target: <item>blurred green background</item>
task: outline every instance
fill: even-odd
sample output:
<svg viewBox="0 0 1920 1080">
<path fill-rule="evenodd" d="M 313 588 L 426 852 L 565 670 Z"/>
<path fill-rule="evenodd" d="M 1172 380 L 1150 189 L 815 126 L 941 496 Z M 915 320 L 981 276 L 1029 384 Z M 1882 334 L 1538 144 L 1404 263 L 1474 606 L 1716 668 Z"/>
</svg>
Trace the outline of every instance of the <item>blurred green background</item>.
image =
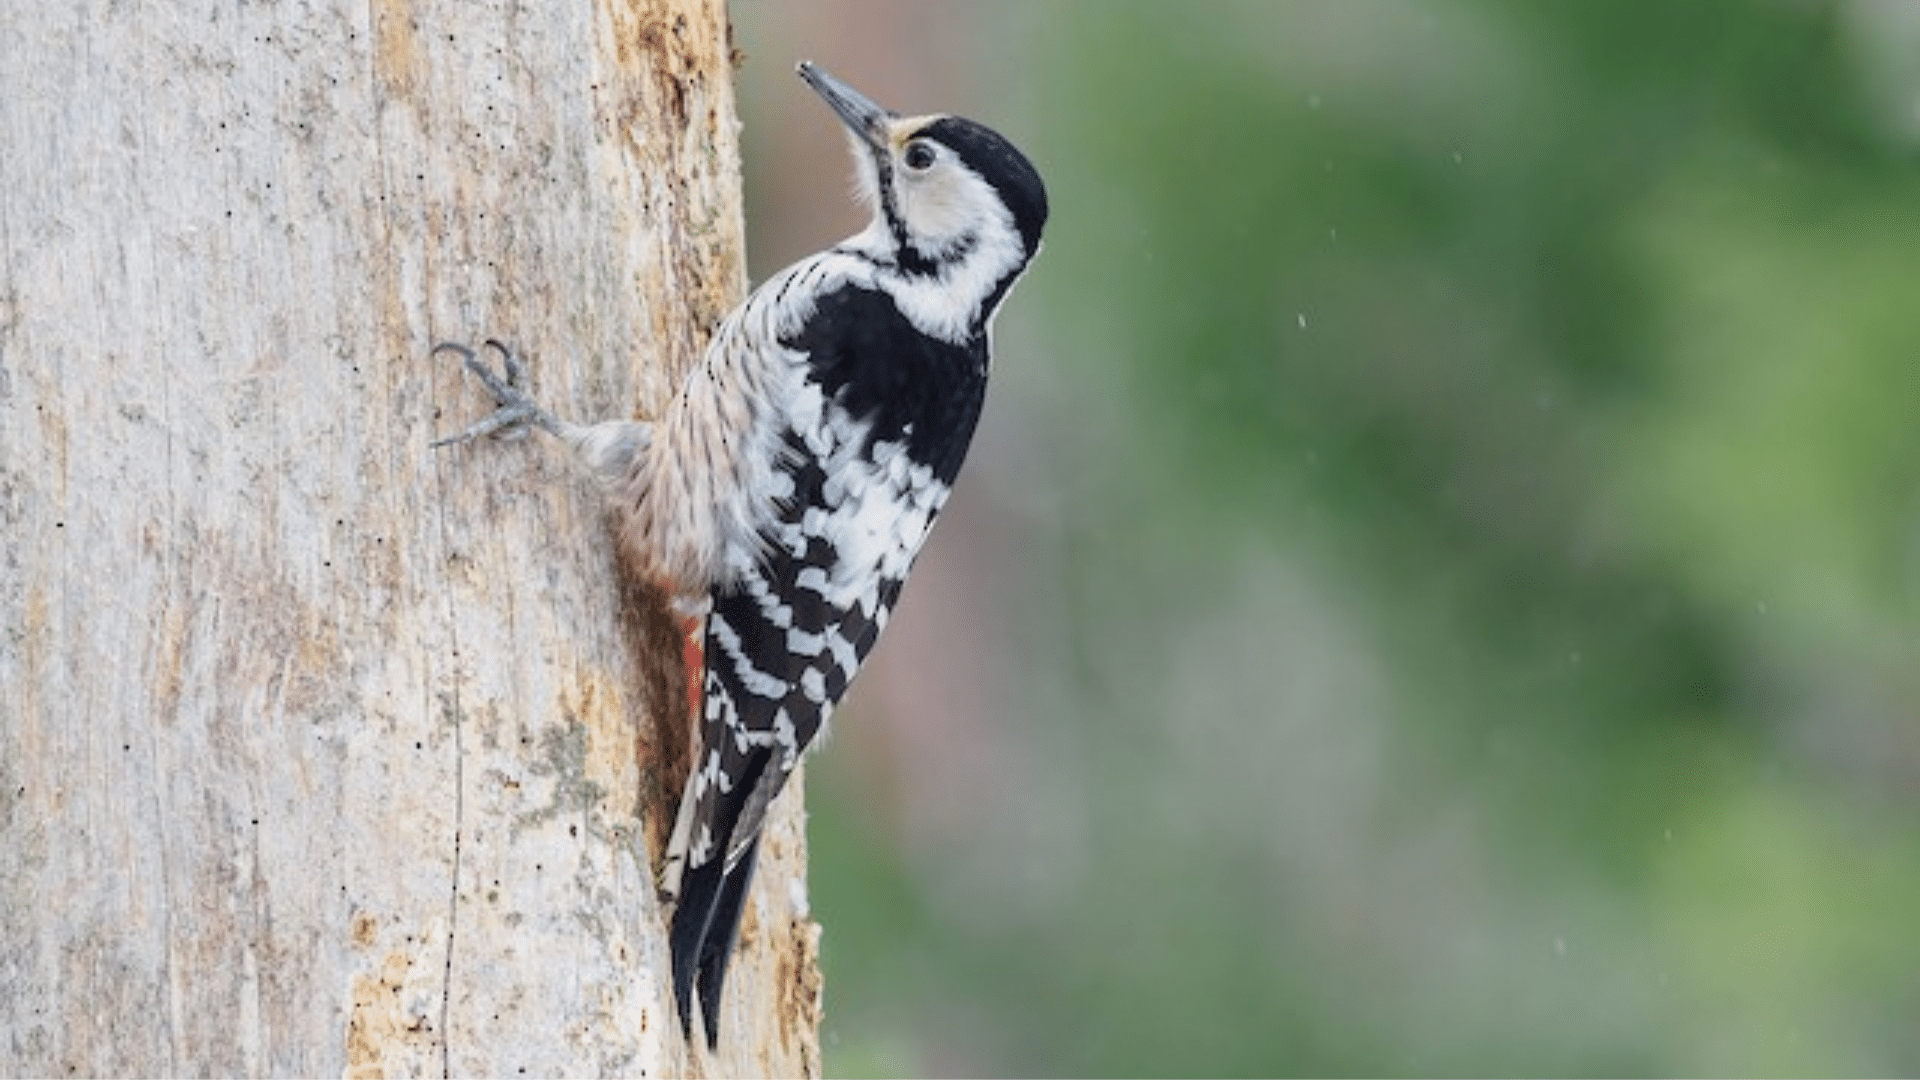
<svg viewBox="0 0 1920 1080">
<path fill-rule="evenodd" d="M 1055 206 L 1045 253 L 1002 317 L 988 423 L 897 622 L 810 770 L 813 905 L 825 928 L 827 1070 L 836 1074 L 1913 1075 L 1920 1067 L 1920 3 L 1333 0 L 1274 2 L 737 3 L 755 276 L 852 230 L 843 145 L 831 118 L 789 73 L 807 55 L 903 112 L 961 111 L 1001 128 L 1032 154 Z"/>
</svg>

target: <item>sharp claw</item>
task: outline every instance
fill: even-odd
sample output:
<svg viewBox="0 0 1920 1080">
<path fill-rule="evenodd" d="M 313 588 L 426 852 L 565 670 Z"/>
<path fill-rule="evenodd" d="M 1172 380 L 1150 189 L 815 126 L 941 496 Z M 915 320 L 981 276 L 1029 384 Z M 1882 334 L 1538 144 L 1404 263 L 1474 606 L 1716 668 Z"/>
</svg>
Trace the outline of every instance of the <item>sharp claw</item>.
<svg viewBox="0 0 1920 1080">
<path fill-rule="evenodd" d="M 474 356 L 474 351 L 470 348 L 457 342 L 442 342 L 433 346 L 430 352 L 430 356 L 435 356 L 444 351 L 459 353 L 463 358 L 470 359 Z"/>
<path fill-rule="evenodd" d="M 527 370 L 524 364 L 507 345 L 498 339 L 490 338 L 483 343 L 487 346 L 493 348 L 501 354 L 507 385 L 517 387 L 525 385 L 527 380 Z"/>
</svg>

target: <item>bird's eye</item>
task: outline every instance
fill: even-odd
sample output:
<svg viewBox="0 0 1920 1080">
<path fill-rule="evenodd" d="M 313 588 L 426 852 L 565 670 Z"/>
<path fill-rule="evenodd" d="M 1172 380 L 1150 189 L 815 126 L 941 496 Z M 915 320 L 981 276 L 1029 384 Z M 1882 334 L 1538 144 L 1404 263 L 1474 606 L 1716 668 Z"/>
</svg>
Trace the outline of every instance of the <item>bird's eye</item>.
<svg viewBox="0 0 1920 1080">
<path fill-rule="evenodd" d="M 903 159 L 908 168 L 917 171 L 923 171 L 933 165 L 937 156 L 934 148 L 925 142 L 912 142 L 906 149 Z"/>
</svg>

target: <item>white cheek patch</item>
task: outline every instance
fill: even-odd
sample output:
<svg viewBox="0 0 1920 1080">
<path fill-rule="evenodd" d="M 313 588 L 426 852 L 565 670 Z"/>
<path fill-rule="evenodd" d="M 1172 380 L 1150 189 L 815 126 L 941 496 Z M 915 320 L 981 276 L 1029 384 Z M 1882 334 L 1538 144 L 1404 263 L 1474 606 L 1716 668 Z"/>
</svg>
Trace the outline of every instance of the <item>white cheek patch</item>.
<svg viewBox="0 0 1920 1080">
<path fill-rule="evenodd" d="M 931 249 L 928 254 L 937 258 L 946 249 L 971 233 L 981 217 L 981 207 L 996 202 L 984 183 L 968 172 L 957 172 L 952 165 L 918 179 L 908 178 L 902 183 L 901 205 L 910 236 Z"/>
<path fill-rule="evenodd" d="M 948 161 L 926 177 L 901 181 L 899 196 L 910 242 L 939 266 L 935 274 L 889 274 L 888 287 L 903 313 L 922 332 L 951 343 L 964 343 L 979 325 L 981 305 L 1000 282 L 1022 271 L 1029 256 L 1008 210 L 985 181 L 963 165 Z"/>
</svg>

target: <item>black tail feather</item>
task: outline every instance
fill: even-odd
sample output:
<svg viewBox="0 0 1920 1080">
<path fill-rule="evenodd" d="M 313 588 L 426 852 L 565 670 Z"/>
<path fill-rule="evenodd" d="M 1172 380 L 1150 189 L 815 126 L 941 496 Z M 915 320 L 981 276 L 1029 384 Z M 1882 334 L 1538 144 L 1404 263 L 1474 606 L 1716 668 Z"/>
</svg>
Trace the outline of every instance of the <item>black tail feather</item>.
<svg viewBox="0 0 1920 1080">
<path fill-rule="evenodd" d="M 724 860 L 719 858 L 686 872 L 670 930 L 673 986 L 685 1038 L 692 1039 L 692 1002 L 696 981 L 709 1048 L 717 1048 L 724 982 L 756 864 L 759 840 L 756 836 L 730 873 L 723 873 Z"/>
<path fill-rule="evenodd" d="M 694 982 L 702 950 L 723 885 L 723 860 L 716 858 L 703 865 L 687 870 L 683 877 L 679 898 L 670 929 L 670 943 L 673 987 L 685 1038 L 692 1039 L 692 998 Z"/>
<path fill-rule="evenodd" d="M 710 1049 L 717 1049 L 723 985 L 737 937 L 747 895 L 755 873 L 759 840 L 757 835 L 722 882 L 700 955 L 698 989 Z"/>
</svg>

